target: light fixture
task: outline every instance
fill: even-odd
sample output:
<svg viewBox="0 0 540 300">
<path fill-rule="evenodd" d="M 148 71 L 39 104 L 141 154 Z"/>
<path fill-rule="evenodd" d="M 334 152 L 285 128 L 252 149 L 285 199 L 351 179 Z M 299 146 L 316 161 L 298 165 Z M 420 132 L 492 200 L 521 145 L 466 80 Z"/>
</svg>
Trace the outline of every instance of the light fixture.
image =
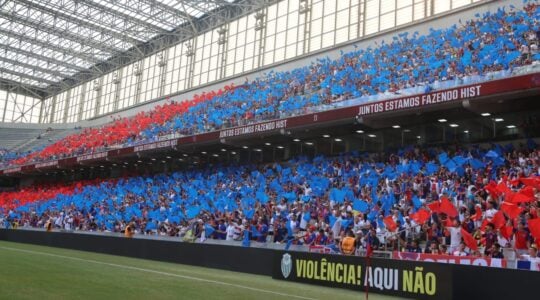
<svg viewBox="0 0 540 300">
<path fill-rule="evenodd" d="M 342 142 L 342 139 L 338 138 L 335 138 L 334 141 L 337 142 Z"/>
<path fill-rule="evenodd" d="M 377 136 L 374 134 L 369 134 L 368 137 L 374 138 Z"/>
<path fill-rule="evenodd" d="M 300 139 L 296 138 L 292 140 L 295 142 L 300 142 Z"/>
<path fill-rule="evenodd" d="M 404 128 L 403 132 L 407 133 L 412 131 L 409 129 L 405 129 Z"/>
<path fill-rule="evenodd" d="M 264 144 L 267 146 L 271 146 L 271 143 L 267 142 Z"/>
<path fill-rule="evenodd" d="M 356 134 L 357 133 L 361 134 L 365 132 L 362 130 L 356 130 Z"/>
<path fill-rule="evenodd" d="M 311 142 L 305 142 L 305 144 L 309 146 L 313 145 L 313 143 Z"/>
<path fill-rule="evenodd" d="M 421 136 L 416 136 L 417 139 L 421 139 Z"/>
<path fill-rule="evenodd" d="M 104 168 L 104 166 L 102 165 L 99 166 L 102 168 Z"/>
<path fill-rule="evenodd" d="M 330 138 L 330 135 L 329 134 L 325 134 L 324 133 L 323 138 Z"/>
<path fill-rule="evenodd" d="M 464 130 L 463 133 L 468 134 L 470 132 L 468 130 Z"/>
<path fill-rule="evenodd" d="M 124 162 L 125 166 L 126 165 L 130 164 L 128 162 Z"/>
<path fill-rule="evenodd" d="M 505 120 L 502 118 L 495 118 L 494 121 L 497 122 L 502 122 Z"/>
<path fill-rule="evenodd" d="M 184 157 L 188 157 L 188 154 L 184 153 L 183 155 Z"/>
<path fill-rule="evenodd" d="M 248 149 L 248 146 L 244 146 L 241 148 L 245 149 Z"/>
<path fill-rule="evenodd" d="M 166 156 L 167 159 L 171 159 L 171 156 Z"/>
<path fill-rule="evenodd" d="M 117 164 L 115 163 L 113 163 L 112 166 L 117 166 Z"/>
<path fill-rule="evenodd" d="M 206 151 L 202 151 L 201 154 L 206 155 L 208 153 Z"/>
<path fill-rule="evenodd" d="M 217 154 L 213 154 L 213 157 L 219 157 L 219 155 Z"/>
<path fill-rule="evenodd" d="M 154 161 L 156 161 L 156 158 L 152 158 L 151 160 Z"/>
<path fill-rule="evenodd" d="M 459 126 L 458 124 L 450 124 L 449 126 L 453 128 L 455 128 Z"/>
<path fill-rule="evenodd" d="M 263 151 L 261 150 L 263 149 L 255 148 L 254 151 L 259 152 Z"/>
<path fill-rule="evenodd" d="M 284 147 L 280 145 L 281 146 L 277 146 L 278 149 L 284 149 Z"/>
<path fill-rule="evenodd" d="M 232 155 L 236 155 L 236 152 L 234 151 L 231 152 Z"/>
<path fill-rule="evenodd" d="M 181 158 L 177 159 L 180 161 L 185 161 Z"/>
<path fill-rule="evenodd" d="M 508 129 L 512 129 L 517 127 L 514 125 L 508 125 L 506 126 Z"/>
<path fill-rule="evenodd" d="M 438 119 L 438 122 L 442 123 L 447 122 L 447 120 L 443 118 L 442 119 Z"/>
<path fill-rule="evenodd" d="M 400 125 L 393 125 L 392 128 L 397 129 L 401 128 L 400 127 Z"/>
<path fill-rule="evenodd" d="M 166 163 L 166 161 L 164 160 L 160 161 L 163 163 Z"/>
<path fill-rule="evenodd" d="M 223 148 L 221 150 L 222 152 L 226 152 L 227 150 Z"/>
<path fill-rule="evenodd" d="M 482 113 L 481 116 L 486 117 L 491 115 L 492 114 L 485 112 L 487 113 Z"/>
<path fill-rule="evenodd" d="M 140 163 L 142 163 L 142 160 L 138 160 L 137 162 Z"/>
</svg>

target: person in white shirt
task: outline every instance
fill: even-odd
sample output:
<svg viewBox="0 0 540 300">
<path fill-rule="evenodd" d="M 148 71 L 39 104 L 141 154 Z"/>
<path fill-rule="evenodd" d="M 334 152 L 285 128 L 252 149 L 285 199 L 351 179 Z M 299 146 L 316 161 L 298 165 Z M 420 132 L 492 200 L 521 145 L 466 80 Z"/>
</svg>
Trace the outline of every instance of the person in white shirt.
<svg viewBox="0 0 540 300">
<path fill-rule="evenodd" d="M 490 219 L 491 219 L 495 216 L 494 215 L 499 211 L 494 208 L 494 203 L 491 201 L 487 201 L 486 204 L 485 218 Z"/>
<path fill-rule="evenodd" d="M 448 231 L 450 235 L 450 242 L 449 253 L 454 253 L 454 252 L 459 250 L 461 242 L 462 235 L 461 234 L 461 224 L 457 219 L 453 221 L 453 227 L 451 227 L 447 228 Z"/>
<path fill-rule="evenodd" d="M 335 222 L 332 227 L 332 230 L 334 238 L 339 238 L 341 229 L 341 223 L 342 219 L 340 214 L 338 212 L 334 211 L 334 216 L 337 218 Z"/>
<path fill-rule="evenodd" d="M 465 251 L 466 247 L 466 246 L 462 241 L 459 246 L 459 249 L 453 252 L 452 253 L 453 256 L 468 256 L 469 254 Z"/>
<path fill-rule="evenodd" d="M 235 240 L 236 227 L 237 227 L 235 223 L 231 221 L 229 221 L 227 226 L 226 229 L 226 240 L 229 241 Z"/>
<path fill-rule="evenodd" d="M 540 269 L 540 257 L 538 257 L 538 251 L 536 247 L 536 245 L 531 245 L 529 248 L 528 254 L 521 255 L 521 259 L 523 259 L 531 262 L 531 270 L 535 271 L 539 271 Z"/>
</svg>

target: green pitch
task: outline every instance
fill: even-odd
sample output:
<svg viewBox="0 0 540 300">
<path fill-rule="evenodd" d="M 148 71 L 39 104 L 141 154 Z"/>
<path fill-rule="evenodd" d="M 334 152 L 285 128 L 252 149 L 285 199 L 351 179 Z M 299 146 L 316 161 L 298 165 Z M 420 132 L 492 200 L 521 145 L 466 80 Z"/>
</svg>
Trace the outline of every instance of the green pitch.
<svg viewBox="0 0 540 300">
<path fill-rule="evenodd" d="M 365 299 L 364 293 L 274 280 L 269 277 L 205 268 L 109 255 L 0 241 L 0 299 L 236 299 Z M 396 299 L 391 297 L 370 294 L 368 299 Z"/>
</svg>

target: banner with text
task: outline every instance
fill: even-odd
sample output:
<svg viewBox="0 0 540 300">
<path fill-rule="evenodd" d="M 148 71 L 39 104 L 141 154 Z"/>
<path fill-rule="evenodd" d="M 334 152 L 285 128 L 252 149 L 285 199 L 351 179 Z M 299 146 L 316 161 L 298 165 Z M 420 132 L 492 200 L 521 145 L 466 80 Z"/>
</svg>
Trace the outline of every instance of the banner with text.
<svg viewBox="0 0 540 300">
<path fill-rule="evenodd" d="M 282 280 L 358 290 L 366 290 L 370 292 L 419 299 L 452 299 L 452 275 L 444 265 L 419 262 L 378 259 L 372 258 L 368 268 L 365 258 L 360 257 L 297 252 L 278 252 L 274 255 L 273 278 Z"/>
<path fill-rule="evenodd" d="M 409 260 L 416 261 L 433 262 L 455 264 L 468 265 L 490 267 L 507 268 L 507 261 L 504 259 L 498 259 L 486 257 L 458 256 L 444 255 L 440 255 L 421 253 L 400 252 L 394 251 L 392 255 L 392 259 Z"/>
</svg>

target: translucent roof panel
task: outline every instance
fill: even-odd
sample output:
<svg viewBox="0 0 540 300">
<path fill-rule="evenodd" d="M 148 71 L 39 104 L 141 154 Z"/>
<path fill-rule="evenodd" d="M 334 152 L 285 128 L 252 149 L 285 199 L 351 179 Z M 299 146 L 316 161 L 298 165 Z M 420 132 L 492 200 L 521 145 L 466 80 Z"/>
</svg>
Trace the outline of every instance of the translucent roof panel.
<svg viewBox="0 0 540 300">
<path fill-rule="evenodd" d="M 37 87 L 51 86 L 80 72 L 90 71 L 92 67 L 115 57 L 121 57 L 129 50 L 134 49 L 160 36 L 164 36 L 179 28 L 215 11 L 225 5 L 231 5 L 241 1 L 230 0 L 210 1 L 180 0 L 90 0 L 85 1 L 75 0 L 13 0 L 4 2 L 0 9 L 0 79 L 18 82 Z"/>
</svg>

